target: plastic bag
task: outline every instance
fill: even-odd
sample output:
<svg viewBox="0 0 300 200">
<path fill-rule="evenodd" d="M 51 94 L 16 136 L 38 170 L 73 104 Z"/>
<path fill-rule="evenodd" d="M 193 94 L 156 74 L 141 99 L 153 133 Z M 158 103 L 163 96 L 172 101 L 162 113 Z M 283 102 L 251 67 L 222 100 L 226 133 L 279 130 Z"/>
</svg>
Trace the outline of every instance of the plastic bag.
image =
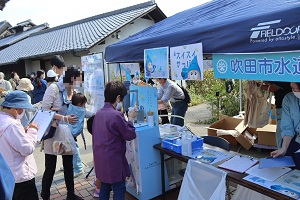
<svg viewBox="0 0 300 200">
<path fill-rule="evenodd" d="M 67 123 L 63 122 L 62 122 L 58 124 L 55 134 L 52 139 L 53 141 L 53 150 L 54 154 L 59 155 L 72 155 L 76 154 L 77 150 L 76 149 L 76 143 L 73 136 L 72 135 L 70 128 Z"/>
<path fill-rule="evenodd" d="M 214 200 L 216 199 L 221 200 L 225 200 L 226 190 L 226 177 L 227 173 L 213 166 L 207 165 L 195 160 L 190 159 L 186 169 L 178 198 L 178 200 Z"/>
</svg>

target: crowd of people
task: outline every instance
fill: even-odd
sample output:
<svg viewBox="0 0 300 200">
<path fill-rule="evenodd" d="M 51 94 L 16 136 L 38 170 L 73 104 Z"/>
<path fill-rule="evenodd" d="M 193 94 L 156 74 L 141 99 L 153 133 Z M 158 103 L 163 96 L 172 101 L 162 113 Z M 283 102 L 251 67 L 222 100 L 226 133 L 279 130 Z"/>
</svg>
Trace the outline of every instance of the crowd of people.
<svg viewBox="0 0 300 200">
<path fill-rule="evenodd" d="M 41 142 L 45 157 L 45 170 L 43 174 L 41 197 L 45 200 L 50 199 L 50 190 L 56 168 L 57 156 L 62 156 L 64 177 L 67 190 L 67 200 L 83 199 L 74 193 L 74 178 L 82 174 L 83 170 L 78 144 L 76 142 L 79 135 L 83 135 L 84 118 L 89 118 L 88 130 L 92 135 L 92 143 L 94 166 L 96 175 L 94 196 L 104 200 L 108 200 L 110 196 L 110 191 L 113 191 L 114 199 L 125 199 L 126 177 L 130 176 L 129 166 L 125 156 L 126 148 L 126 142 L 136 138 L 134 120 L 137 115 L 137 109 L 126 111 L 126 115 L 119 111 L 128 94 L 125 84 L 118 81 L 113 81 L 106 83 L 104 91 L 104 106 L 95 113 L 90 112 L 85 109 L 87 98 L 81 93 L 75 90 L 74 86 L 83 81 L 81 72 L 66 67 L 62 56 L 56 55 L 50 59 L 52 69 L 47 72 L 39 69 L 36 74 L 32 73 L 29 78 L 20 78 L 16 72 L 12 72 L 9 81 L 5 80 L 4 73 L 0 72 L 0 101 L 1 105 L 0 120 L 0 199 L 26 200 L 30 199 L 35 200 L 39 199 L 35 183 L 35 177 L 37 173 L 37 166 L 33 155 L 37 142 L 39 125 L 33 121 L 34 115 L 39 109 L 55 112 L 53 119 Z M 280 128 L 281 132 L 277 150 L 270 153 L 272 157 L 276 157 L 284 155 L 292 155 L 296 164 L 296 169 L 300 169 L 300 158 L 298 152 L 300 148 L 300 103 L 300 83 L 289 83 L 290 89 L 284 89 L 287 94 L 277 96 L 278 108 L 282 109 Z M 169 79 L 161 78 L 156 80 L 161 86 L 158 92 L 157 103 L 163 107 L 161 110 L 171 107 L 172 114 L 184 117 L 188 107 L 183 89 Z M 59 153 L 55 151 L 56 146 L 54 136 L 61 133 L 59 127 L 66 122 L 74 140 L 76 152 L 68 153 Z M 176 119 L 172 117 L 170 123 L 182 126 L 185 124 L 182 118 Z M 284 88 L 277 84 L 277 90 Z"/>
<path fill-rule="evenodd" d="M 83 199 L 74 193 L 74 177 L 81 175 L 83 171 L 78 145 L 76 143 L 76 152 L 69 154 L 55 152 L 54 136 L 62 133 L 57 131 L 61 123 L 67 123 L 71 133 L 76 142 L 79 135 L 83 135 L 84 118 L 94 119 L 97 123 L 92 123 L 93 137 L 93 150 L 96 175 L 94 196 L 103 199 L 109 199 L 109 194 L 112 189 L 116 199 L 124 199 L 126 178 L 129 174 L 129 168 L 125 157 L 126 145 L 126 140 L 133 140 L 136 136 L 133 120 L 137 115 L 136 109 L 127 113 L 127 120 L 117 106 L 121 104 L 127 92 L 126 87 L 120 82 L 116 81 L 108 83 L 105 88 L 105 106 L 96 113 L 88 112 L 85 108 L 87 98 L 81 93 L 75 90 L 73 86 L 83 81 L 81 72 L 67 69 L 63 57 L 56 55 L 50 59 L 52 69 L 46 73 L 42 70 L 30 74 L 28 78 L 20 78 L 16 72 L 12 72 L 10 80 L 6 82 L 4 73 L 0 72 L 0 93 L 1 97 L 0 128 L 0 159 L 1 163 L 0 182 L 0 199 L 11 199 L 16 200 L 39 199 L 35 183 L 35 177 L 37 173 L 37 166 L 33 155 L 37 142 L 39 125 L 34 122 L 34 115 L 40 109 L 47 110 L 55 112 L 52 123 L 41 140 L 42 149 L 45 154 L 45 170 L 43 174 L 41 196 L 45 200 L 50 199 L 50 190 L 56 168 L 57 156 L 62 155 L 64 177 L 67 190 L 67 200 Z"/>
</svg>

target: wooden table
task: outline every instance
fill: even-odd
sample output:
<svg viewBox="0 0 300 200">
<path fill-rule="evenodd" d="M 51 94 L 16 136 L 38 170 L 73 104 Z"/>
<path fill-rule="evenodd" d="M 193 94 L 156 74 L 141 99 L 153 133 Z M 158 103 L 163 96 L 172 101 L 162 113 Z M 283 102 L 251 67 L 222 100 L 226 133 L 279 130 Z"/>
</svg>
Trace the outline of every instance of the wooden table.
<svg viewBox="0 0 300 200">
<path fill-rule="evenodd" d="M 239 173 L 223 169 L 221 169 L 227 172 L 226 181 L 230 183 L 230 181 L 243 186 L 275 199 L 286 200 L 292 200 L 293 198 L 287 196 L 280 193 L 264 187 L 254 183 L 247 181 L 243 179 L 243 178 L 248 175 L 244 173 Z M 161 168 L 162 190 L 162 195 L 164 199 L 165 189 L 165 175 L 164 166 L 165 164 L 164 159 L 164 155 L 167 155 L 171 157 L 187 163 L 189 159 L 193 159 L 192 158 L 185 156 L 182 155 L 170 150 L 166 149 L 162 147 L 161 143 L 157 144 L 152 147 L 160 151 L 161 161 Z M 237 153 L 232 151 L 229 152 L 224 150 L 220 148 L 205 144 L 204 143 L 204 147 L 205 147 L 216 150 L 221 152 L 225 152 L 234 155 L 241 155 Z M 216 166 L 221 163 L 220 162 L 214 165 L 214 166 L 218 167 Z M 223 162 L 225 161 L 220 161 Z"/>
</svg>

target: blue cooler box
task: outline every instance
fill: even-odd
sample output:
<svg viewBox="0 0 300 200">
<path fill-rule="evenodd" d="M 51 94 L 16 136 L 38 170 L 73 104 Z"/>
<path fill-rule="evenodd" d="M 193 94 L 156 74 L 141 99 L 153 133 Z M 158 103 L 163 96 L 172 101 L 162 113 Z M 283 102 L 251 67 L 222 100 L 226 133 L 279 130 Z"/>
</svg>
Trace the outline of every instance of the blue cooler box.
<svg viewBox="0 0 300 200">
<path fill-rule="evenodd" d="M 165 148 L 181 154 L 182 150 L 182 145 L 177 145 L 176 142 L 177 139 L 166 139 L 162 141 L 163 148 Z M 192 150 L 196 149 L 197 148 L 201 148 L 203 145 L 203 138 L 199 137 L 198 136 L 197 140 L 192 142 Z"/>
</svg>

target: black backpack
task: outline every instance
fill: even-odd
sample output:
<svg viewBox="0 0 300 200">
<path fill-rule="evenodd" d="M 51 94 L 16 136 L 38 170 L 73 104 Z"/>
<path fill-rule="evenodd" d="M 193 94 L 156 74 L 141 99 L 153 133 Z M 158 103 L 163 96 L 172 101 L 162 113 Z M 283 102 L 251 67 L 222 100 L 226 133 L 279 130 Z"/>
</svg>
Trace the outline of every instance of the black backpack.
<svg viewBox="0 0 300 200">
<path fill-rule="evenodd" d="M 181 85 L 177 84 L 182 90 L 185 96 L 185 97 L 184 101 L 188 104 L 191 103 L 191 99 L 190 95 L 184 86 L 179 86 Z"/>
</svg>

